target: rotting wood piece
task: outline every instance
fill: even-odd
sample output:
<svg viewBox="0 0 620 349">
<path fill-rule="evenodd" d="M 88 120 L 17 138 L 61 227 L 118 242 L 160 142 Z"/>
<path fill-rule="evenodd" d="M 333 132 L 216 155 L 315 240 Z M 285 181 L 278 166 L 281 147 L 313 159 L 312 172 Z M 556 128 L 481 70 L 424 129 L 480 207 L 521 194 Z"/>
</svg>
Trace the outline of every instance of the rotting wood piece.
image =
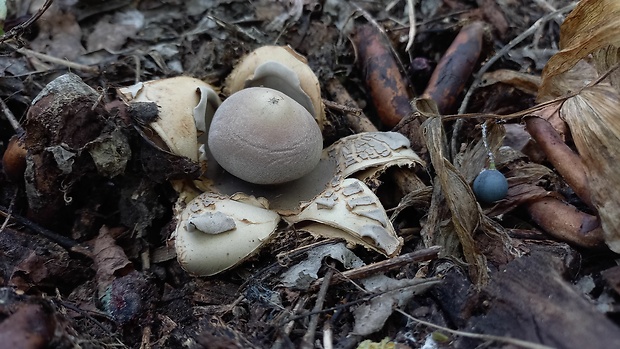
<svg viewBox="0 0 620 349">
<path fill-rule="evenodd" d="M 577 253 L 565 244 L 540 245 L 529 244 L 529 253 L 502 266 L 491 275 L 490 282 L 478 293 L 468 297 L 453 297 L 456 290 L 461 293 L 468 283 L 464 274 L 454 277 L 446 277 L 443 282 L 432 290 L 444 311 L 459 328 L 465 331 L 511 337 L 557 348 L 620 348 L 620 334 L 616 325 L 600 312 L 566 279 L 577 268 L 580 260 Z M 454 344 L 454 348 L 473 348 L 480 344 L 480 339 L 458 338 Z M 458 273 L 450 271 L 453 276 Z"/>
</svg>

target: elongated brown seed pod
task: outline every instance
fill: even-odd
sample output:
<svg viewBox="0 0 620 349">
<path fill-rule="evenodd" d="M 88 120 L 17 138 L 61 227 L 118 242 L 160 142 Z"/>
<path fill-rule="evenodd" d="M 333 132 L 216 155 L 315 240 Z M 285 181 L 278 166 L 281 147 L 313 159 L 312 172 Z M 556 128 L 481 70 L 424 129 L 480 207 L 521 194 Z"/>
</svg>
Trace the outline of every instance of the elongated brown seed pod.
<svg viewBox="0 0 620 349">
<path fill-rule="evenodd" d="M 482 22 L 474 22 L 462 28 L 438 64 L 433 73 L 424 94 L 425 97 L 429 97 L 435 101 L 441 114 L 451 114 L 456 111 L 458 99 L 462 93 L 480 55 L 482 47 L 484 28 Z"/>
<path fill-rule="evenodd" d="M 410 101 L 409 88 L 390 49 L 389 45 L 381 34 L 373 25 L 360 25 L 352 38 L 357 52 L 357 60 L 364 74 L 366 85 L 381 122 L 387 127 L 392 128 L 403 118 L 409 116 L 412 112 Z"/>
</svg>

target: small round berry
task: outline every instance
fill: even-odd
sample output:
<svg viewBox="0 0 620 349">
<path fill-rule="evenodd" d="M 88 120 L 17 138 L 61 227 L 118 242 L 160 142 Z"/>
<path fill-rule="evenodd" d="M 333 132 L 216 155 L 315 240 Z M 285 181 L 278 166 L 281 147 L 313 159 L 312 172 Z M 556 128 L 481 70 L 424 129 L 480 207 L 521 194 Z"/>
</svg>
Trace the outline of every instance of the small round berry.
<svg viewBox="0 0 620 349">
<path fill-rule="evenodd" d="M 473 190 L 476 196 L 481 202 L 488 203 L 494 202 L 502 199 L 506 197 L 508 188 L 508 184 L 504 175 L 496 169 L 483 169 L 473 182 Z"/>
</svg>

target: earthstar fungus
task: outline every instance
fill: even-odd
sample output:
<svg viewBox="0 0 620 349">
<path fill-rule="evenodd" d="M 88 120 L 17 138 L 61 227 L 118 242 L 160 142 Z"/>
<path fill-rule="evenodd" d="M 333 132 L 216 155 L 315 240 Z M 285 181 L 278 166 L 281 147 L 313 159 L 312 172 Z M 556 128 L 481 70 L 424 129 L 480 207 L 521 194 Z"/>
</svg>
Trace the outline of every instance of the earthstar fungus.
<svg viewBox="0 0 620 349">
<path fill-rule="evenodd" d="M 321 130 L 325 117 L 318 80 L 303 57 L 289 48 L 269 46 L 260 48 L 244 57 L 226 81 L 225 93 L 230 96 L 220 105 L 214 90 L 197 79 L 182 77 L 141 84 L 120 91 L 127 100 L 155 102 L 159 107 L 159 119 L 149 125 L 174 153 L 206 164 L 206 175 L 192 185 L 174 186 L 180 192 L 176 206 L 177 226 L 172 235 L 179 263 L 186 271 L 199 276 L 209 276 L 232 268 L 256 254 L 272 238 L 281 219 L 317 236 L 341 238 L 389 257 L 397 256 L 404 242 L 396 233 L 381 203 L 364 181 L 375 181 L 390 166 L 411 167 L 424 163 L 411 149 L 408 139 L 401 134 L 392 132 L 368 132 L 345 137 L 323 150 Z M 171 90 L 165 86 L 162 91 L 150 91 L 151 87 L 164 86 L 165 81 L 175 79 L 183 83 L 178 92 L 184 97 L 169 104 Z M 274 115 L 274 109 L 286 112 L 284 117 Z M 201 142 L 209 145 L 199 150 Z M 256 135 L 264 131 L 262 138 Z"/>
</svg>

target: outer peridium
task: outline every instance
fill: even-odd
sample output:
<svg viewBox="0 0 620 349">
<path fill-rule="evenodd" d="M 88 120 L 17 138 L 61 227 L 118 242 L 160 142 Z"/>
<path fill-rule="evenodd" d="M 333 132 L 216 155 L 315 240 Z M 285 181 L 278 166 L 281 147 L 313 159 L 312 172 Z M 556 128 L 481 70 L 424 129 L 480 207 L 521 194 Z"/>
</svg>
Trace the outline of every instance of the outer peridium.
<svg viewBox="0 0 620 349">
<path fill-rule="evenodd" d="M 325 120 L 325 113 L 318 79 L 312 70 L 307 64 L 306 58 L 287 46 L 263 46 L 251 52 L 240 60 L 226 80 L 224 91 L 228 96 L 246 87 L 261 86 L 278 90 L 288 95 L 306 108 L 313 115 L 322 131 Z"/>
<path fill-rule="evenodd" d="M 173 235 L 179 263 L 187 271 L 198 276 L 210 276 L 232 268 L 256 253 L 269 239 L 276 230 L 280 217 L 276 212 L 267 209 L 256 199 L 242 194 L 231 197 L 210 193 L 203 193 L 190 202 L 180 215 L 176 229 Z"/>
<path fill-rule="evenodd" d="M 202 81 L 191 77 L 181 76 L 172 78 L 145 82 L 119 89 L 119 93 L 126 103 L 139 102 L 153 102 L 157 104 L 159 111 L 157 120 L 149 124 L 149 125 L 167 145 L 170 151 L 177 155 L 186 157 L 193 161 L 198 161 L 199 156 L 197 139 L 199 131 L 206 132 L 214 112 L 221 102 L 213 87 Z"/>
</svg>

